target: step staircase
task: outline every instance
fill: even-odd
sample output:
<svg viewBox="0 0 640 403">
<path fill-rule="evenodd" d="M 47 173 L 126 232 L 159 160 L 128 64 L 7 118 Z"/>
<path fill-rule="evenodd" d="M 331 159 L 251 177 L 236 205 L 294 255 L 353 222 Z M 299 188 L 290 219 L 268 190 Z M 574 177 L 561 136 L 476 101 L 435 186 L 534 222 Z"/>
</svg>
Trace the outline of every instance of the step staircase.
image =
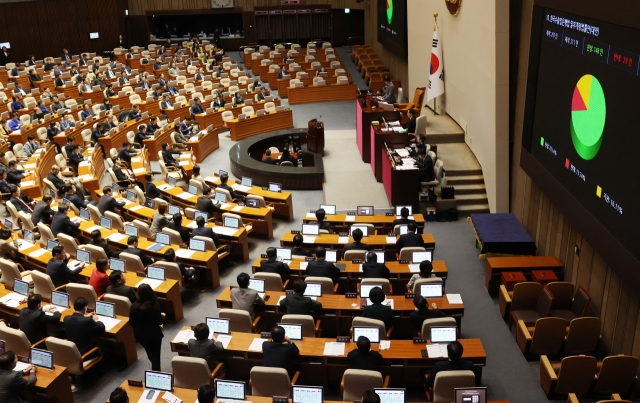
<svg viewBox="0 0 640 403">
<path fill-rule="evenodd" d="M 459 216 L 465 217 L 471 214 L 486 213 L 490 213 L 482 169 L 469 169 L 467 170 L 446 170 L 447 185 L 455 187 L 455 197 Z"/>
</svg>

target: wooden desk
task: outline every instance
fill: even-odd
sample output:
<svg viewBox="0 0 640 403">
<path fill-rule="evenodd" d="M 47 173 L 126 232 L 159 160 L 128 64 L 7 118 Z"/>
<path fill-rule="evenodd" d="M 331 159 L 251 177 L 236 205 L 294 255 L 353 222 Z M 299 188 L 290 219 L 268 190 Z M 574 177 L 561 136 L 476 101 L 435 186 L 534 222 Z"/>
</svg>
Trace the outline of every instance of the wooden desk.
<svg viewBox="0 0 640 403">
<path fill-rule="evenodd" d="M 322 86 L 294 87 L 289 87 L 288 92 L 288 101 L 290 105 L 304 104 L 309 103 L 323 102 L 346 101 L 354 100 L 357 95 L 357 86 L 354 82 L 350 84 L 330 84 Z"/>
<path fill-rule="evenodd" d="M 301 366 L 301 381 L 319 384 L 321 379 L 325 386 L 330 382 L 340 382 L 344 372 L 350 365 L 346 357 L 350 351 L 357 348 L 355 343 L 345 343 L 345 354 L 341 356 L 323 356 L 325 342 L 335 342 L 335 339 L 319 338 L 306 338 L 295 342 L 300 351 L 299 362 Z M 384 376 L 389 376 L 393 379 L 402 379 L 404 384 L 411 385 L 420 385 L 424 379 L 421 373 L 421 369 L 430 367 L 444 358 L 434 358 L 422 357 L 421 350 L 425 349 L 425 344 L 414 344 L 412 340 L 392 340 L 390 350 L 379 350 L 377 344 L 372 344 L 372 349 L 380 352 L 383 357 L 383 362 L 380 370 Z M 241 379 L 246 378 L 252 366 L 263 364 L 262 352 L 251 351 L 247 350 L 254 338 L 260 338 L 259 334 L 231 332 L 232 339 L 222 355 L 227 371 L 227 377 L 231 379 Z M 476 383 L 481 384 L 482 367 L 486 365 L 486 354 L 480 339 L 458 339 L 464 348 L 463 359 L 473 361 L 475 365 Z M 181 343 L 175 343 L 172 339 L 171 350 L 182 355 L 189 355 L 188 345 Z M 191 328 L 186 325 L 183 330 Z"/>
<path fill-rule="evenodd" d="M 500 284 L 502 272 L 509 271 L 517 271 L 522 272 L 526 275 L 530 275 L 533 270 L 550 270 L 554 272 L 559 279 L 563 279 L 563 264 L 554 256 L 524 256 L 522 257 L 494 257 L 486 259 L 485 286 L 488 292 L 492 293 L 498 290 Z"/>
<path fill-rule="evenodd" d="M 284 218 L 291 222 L 293 219 L 292 194 L 289 192 L 274 192 L 267 190 L 263 190 L 263 188 L 258 186 L 254 186 L 249 190 L 245 192 L 245 191 L 238 190 L 236 185 L 241 185 L 241 183 L 231 179 L 226 183 L 233 188 L 236 193 L 243 194 L 248 194 L 260 196 L 264 198 L 266 203 L 272 204 L 274 208 L 273 213 L 274 216 Z M 205 178 L 205 183 L 215 189 L 220 183 L 219 176 L 210 176 Z"/>
<path fill-rule="evenodd" d="M 354 221 L 347 221 L 348 214 L 326 215 L 324 221 L 330 223 L 334 232 L 348 232 L 351 225 L 360 224 L 373 224 L 379 235 L 384 235 L 393 232 L 394 227 L 392 225 L 397 216 L 387 216 L 384 214 L 376 214 L 372 216 L 354 216 Z M 418 233 L 423 232 L 425 223 L 424 215 L 420 214 L 414 214 L 413 217 L 418 228 Z M 303 223 L 309 223 L 317 220 L 315 213 L 308 212 L 303 219 Z"/>
<path fill-rule="evenodd" d="M 196 158 L 196 163 L 202 163 L 207 156 L 219 148 L 219 129 L 222 127 L 214 127 L 212 130 L 205 133 L 194 136 L 189 140 L 186 146 L 191 148 L 192 153 Z M 200 125 L 201 130 L 206 130 L 208 126 Z"/>
<path fill-rule="evenodd" d="M 414 210 L 419 210 L 419 196 L 421 189 L 418 169 L 398 169 L 392 163 L 391 158 L 384 148 L 378 151 L 381 155 L 381 165 L 382 181 L 390 204 L 394 206 L 401 205 L 412 205 Z"/>
<path fill-rule="evenodd" d="M 74 398 L 71 389 L 69 374 L 66 367 L 55 365 L 52 371 L 38 366 L 36 374 L 37 378 L 34 388 L 24 390 L 20 393 L 25 400 L 32 402 L 46 403 L 55 402 L 65 402 L 74 403 Z M 28 375 L 23 378 L 29 379 Z"/>
<path fill-rule="evenodd" d="M 393 261 L 396 259 L 395 255 L 398 251 L 395 243 L 389 245 L 386 241 L 387 235 L 371 235 L 362 239 L 362 243 L 367 244 L 377 250 L 385 251 L 385 261 Z M 339 242 L 339 234 L 321 234 L 315 238 L 314 243 L 303 243 L 302 248 L 306 249 L 313 252 L 317 246 L 323 246 L 327 249 L 342 251 L 345 244 Z M 286 232 L 282 237 L 280 241 L 282 247 L 292 248 L 294 235 L 290 232 Z M 425 244 L 425 248 L 435 248 L 435 241 L 432 234 L 423 234 L 422 236 Z M 348 243 L 353 242 L 353 238 L 349 237 Z M 340 254 L 338 257 L 341 258 Z"/>
<path fill-rule="evenodd" d="M 372 106 L 378 102 L 372 100 L 370 97 L 358 96 L 357 102 L 356 119 L 356 139 L 363 162 L 371 163 L 371 121 L 377 121 L 382 122 L 382 117 L 387 121 L 394 121 L 399 120 L 399 112 L 395 111 L 384 111 L 380 108 L 372 108 Z M 366 101 L 366 106 L 362 107 L 361 102 L 364 98 Z"/>
<path fill-rule="evenodd" d="M 275 112 L 276 111 L 260 116 L 254 115 L 247 119 L 241 120 L 236 119 L 226 122 L 230 130 L 231 138 L 234 142 L 255 135 L 272 131 L 288 129 L 293 128 L 293 123 L 292 110 L 283 110 L 285 111 Z"/>
<path fill-rule="evenodd" d="M 291 79 L 277 79 L 277 84 L 278 95 L 283 98 L 289 97 L 290 80 L 295 78 L 293 75 Z M 300 79 L 304 86 L 313 86 L 313 80 L 315 77 L 315 73 L 313 76 L 309 73 L 309 77 Z M 333 76 L 329 77 L 325 77 L 324 79 L 327 84 L 336 84 L 338 76 Z M 353 83 L 352 76 L 348 75 L 349 84 Z"/>
<path fill-rule="evenodd" d="M 127 141 L 127 132 L 132 131 L 136 133 L 139 125 L 144 124 L 145 126 L 149 124 L 151 116 L 148 116 L 139 120 L 132 120 L 124 123 L 124 125 L 122 129 L 116 131 L 116 133 L 106 137 L 99 138 L 99 142 L 104 148 L 108 155 L 111 148 L 115 148 L 117 151 L 121 148 L 124 141 Z M 157 154 L 155 157 L 157 161 Z M 153 155 L 151 158 L 154 159 Z"/>
<path fill-rule="evenodd" d="M 396 132 L 390 129 L 389 130 L 383 129 L 383 124 L 374 126 L 373 123 L 370 128 L 371 160 L 371 167 L 378 182 L 382 182 L 382 162 L 384 146 L 385 142 L 390 148 L 403 148 L 408 145 L 409 141 L 407 132 Z M 399 118 L 395 120 L 400 120 L 400 112 L 397 112 Z"/>
<path fill-rule="evenodd" d="M 217 111 L 210 113 L 197 114 L 195 118 L 201 129 L 204 129 L 210 125 L 214 124 L 214 127 L 223 126 L 225 122 L 222 119 L 222 113 L 226 111 L 231 111 L 236 119 L 242 112 L 242 107 L 245 105 L 234 107 L 230 102 L 227 107 L 219 109 Z M 255 112 L 264 109 L 265 101 L 260 101 L 245 106 L 252 106 Z M 282 105 L 279 98 L 273 102 L 276 107 Z"/>
</svg>

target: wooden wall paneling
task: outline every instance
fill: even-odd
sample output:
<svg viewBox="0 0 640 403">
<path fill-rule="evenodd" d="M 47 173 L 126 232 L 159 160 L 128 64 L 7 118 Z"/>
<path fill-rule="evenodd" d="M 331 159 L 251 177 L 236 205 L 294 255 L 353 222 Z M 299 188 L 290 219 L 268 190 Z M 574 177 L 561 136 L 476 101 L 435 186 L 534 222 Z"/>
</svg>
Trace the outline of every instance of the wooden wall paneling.
<svg viewBox="0 0 640 403">
<path fill-rule="evenodd" d="M 635 329 L 633 337 L 633 343 L 632 347 L 631 352 L 630 354 L 636 357 L 640 357 L 640 320 L 637 320 Z M 640 369 L 639 367 L 638 372 L 640 375 Z"/>
<path fill-rule="evenodd" d="M 582 241 L 583 239 L 581 234 L 576 231 L 575 236 L 575 241 L 574 245 L 576 245 L 580 249 L 580 253 L 581 254 L 577 255 L 574 248 L 573 254 L 573 258 L 571 268 L 571 282 L 577 285 L 578 277 L 578 272 L 580 264 L 580 260 L 584 255 L 582 252 Z"/>
<path fill-rule="evenodd" d="M 614 330 L 612 338 L 610 354 L 622 354 L 622 348 L 624 337 L 630 306 L 629 307 L 630 301 L 629 290 L 625 288 L 624 283 L 621 283 L 620 290 L 620 296 L 614 320 L 615 320 Z"/>
<path fill-rule="evenodd" d="M 269 17 L 269 34 L 270 40 L 274 43 L 273 41 L 282 41 L 283 37 L 283 14 L 270 14 Z"/>
<path fill-rule="evenodd" d="M 574 261 L 577 257 L 574 250 L 574 246 L 576 243 L 577 231 L 571 225 L 569 232 L 567 249 L 566 256 L 565 260 L 563 261 L 565 269 L 565 279 L 575 284 L 574 278 L 573 277 Z"/>
<path fill-rule="evenodd" d="M 558 259 L 566 265 L 567 255 L 569 252 L 569 237 L 571 229 L 571 225 L 569 221 L 566 217 L 563 217 L 563 222 L 561 242 Z"/>
<path fill-rule="evenodd" d="M 538 255 L 548 255 L 547 241 L 548 237 L 548 233 L 549 221 L 551 220 L 550 211 L 550 201 L 547 196 L 542 193 L 541 196 L 541 209 L 539 217 L 539 221 L 536 245 L 538 245 Z"/>
<path fill-rule="evenodd" d="M 1 4 L 0 5 L 0 38 L 6 38 L 6 41 L 9 41 L 10 37 L 7 25 L 7 19 L 10 18 L 6 12 L 5 9 L 5 5 Z M 4 39 L 3 42 L 5 41 Z"/>
<path fill-rule="evenodd" d="M 549 240 L 549 255 L 555 256 L 559 258 L 560 252 L 560 248 L 562 237 L 563 221 L 564 223 L 563 217 L 559 210 L 554 206 L 552 204 L 553 214 L 550 231 Z"/>
<path fill-rule="evenodd" d="M 587 241 L 583 239 L 581 243 L 580 254 L 576 276 L 576 280 L 574 284 L 581 285 L 586 288 L 589 284 L 591 274 L 594 255 L 593 249 Z"/>
<path fill-rule="evenodd" d="M 608 268 L 606 264 L 598 254 L 595 254 L 592 266 L 592 272 L 590 281 L 588 286 L 584 286 L 591 297 L 589 311 L 592 315 L 599 316 L 602 310 L 605 294 L 605 284 L 606 286 Z"/>
<path fill-rule="evenodd" d="M 602 338 L 603 342 L 603 350 L 607 355 L 611 353 L 611 348 L 616 325 L 617 314 L 621 293 L 621 286 L 619 278 L 613 270 L 610 270 L 610 280 L 609 284 L 608 295 L 601 318 L 603 322 Z"/>
<path fill-rule="evenodd" d="M 296 14 L 283 14 L 283 41 L 288 42 L 293 42 L 297 41 L 298 36 L 297 29 L 297 18 Z"/>
<path fill-rule="evenodd" d="M 256 25 L 256 29 L 257 41 L 265 41 L 269 40 L 270 35 L 269 34 L 269 16 L 263 15 L 256 15 L 255 17 Z"/>
<path fill-rule="evenodd" d="M 526 229 L 528 225 L 529 215 L 529 206 L 532 188 L 532 181 L 529 177 L 525 176 L 524 181 L 523 188 L 524 192 L 521 208 L 522 209 L 520 221 L 523 226 Z"/>
<path fill-rule="evenodd" d="M 256 24 L 255 15 L 253 11 L 243 11 L 242 15 L 243 17 L 243 25 L 245 37 L 249 44 L 257 42 L 256 31 Z"/>
<path fill-rule="evenodd" d="M 311 38 L 312 37 L 311 32 L 311 14 L 300 14 L 297 16 L 298 20 L 298 39 L 301 43 Z M 302 43 L 299 45 L 304 46 L 304 44 Z"/>
<path fill-rule="evenodd" d="M 529 219 L 527 229 L 533 238 L 535 239 L 537 231 L 538 217 L 540 197 L 540 189 L 533 183 L 531 198 L 529 206 Z"/>
<path fill-rule="evenodd" d="M 632 353 L 636 327 L 638 320 L 638 314 L 640 310 L 640 295 L 628 286 L 623 286 L 623 292 L 629 297 L 629 304 L 628 313 L 626 317 L 626 321 L 624 333 L 622 340 L 620 351 L 621 354 L 631 355 Z"/>
</svg>

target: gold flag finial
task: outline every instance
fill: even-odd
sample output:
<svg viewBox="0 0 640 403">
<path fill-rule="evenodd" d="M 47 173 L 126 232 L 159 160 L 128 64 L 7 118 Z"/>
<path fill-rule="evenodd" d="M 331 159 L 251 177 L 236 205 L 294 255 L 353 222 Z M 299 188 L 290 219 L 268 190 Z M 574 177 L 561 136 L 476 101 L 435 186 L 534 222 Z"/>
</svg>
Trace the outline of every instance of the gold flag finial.
<svg viewBox="0 0 640 403">
<path fill-rule="evenodd" d="M 434 26 L 434 33 L 436 30 L 437 24 L 437 20 L 438 14 L 436 11 L 434 14 L 435 21 Z"/>
</svg>

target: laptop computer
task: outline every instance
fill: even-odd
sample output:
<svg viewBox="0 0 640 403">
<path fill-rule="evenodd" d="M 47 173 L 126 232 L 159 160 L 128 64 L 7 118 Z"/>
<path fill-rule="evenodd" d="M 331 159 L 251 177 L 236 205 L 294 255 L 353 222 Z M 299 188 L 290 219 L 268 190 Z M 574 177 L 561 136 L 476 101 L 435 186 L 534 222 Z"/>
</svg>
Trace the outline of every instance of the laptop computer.
<svg viewBox="0 0 640 403">
<path fill-rule="evenodd" d="M 112 183 L 111 187 L 112 187 L 113 194 L 118 194 L 119 192 L 119 188 L 120 188 L 118 184 L 116 183 Z"/>
<path fill-rule="evenodd" d="M 173 376 L 171 373 L 167 373 L 147 370 L 145 373 L 145 388 L 150 389 L 171 392 L 173 384 Z"/>
<path fill-rule="evenodd" d="M 220 202 L 221 203 L 226 203 L 226 194 L 221 192 L 215 192 L 215 200 Z"/>
<path fill-rule="evenodd" d="M 127 224 L 126 226 L 125 224 L 125 235 L 129 236 L 133 236 L 137 237 L 138 235 L 138 227 L 131 225 Z"/>
<path fill-rule="evenodd" d="M 319 234 L 319 225 L 317 224 L 302 224 L 302 234 L 305 235 L 318 236 Z"/>
<path fill-rule="evenodd" d="M 169 176 L 167 177 L 168 183 L 168 184 L 175 187 L 176 185 L 176 178 Z"/>
<path fill-rule="evenodd" d="M 377 258 L 377 263 L 384 263 L 385 261 L 385 252 L 381 251 L 370 251 L 376 254 Z M 368 252 L 367 253 L 368 255 Z"/>
<path fill-rule="evenodd" d="M 353 231 L 357 230 L 355 229 L 360 229 L 362 232 L 364 237 L 368 237 L 368 232 L 369 228 L 368 226 L 360 225 L 352 225 L 350 228 L 350 236 L 353 236 Z"/>
<path fill-rule="evenodd" d="M 327 216 L 328 215 L 335 215 L 336 213 L 336 206 L 334 205 L 327 205 L 321 204 L 319 208 L 324 210 Z"/>
<path fill-rule="evenodd" d="M 353 329 L 353 343 L 356 343 L 359 337 L 362 336 L 368 338 L 371 343 L 380 343 L 380 330 L 378 327 L 354 326 Z"/>
<path fill-rule="evenodd" d="M 112 223 L 111 219 L 105 217 L 101 217 L 100 222 L 100 226 L 108 230 L 111 230 L 111 223 Z"/>
<path fill-rule="evenodd" d="M 258 292 L 259 293 L 265 293 L 265 280 L 263 279 L 250 279 L 248 288 L 252 289 Z"/>
<path fill-rule="evenodd" d="M 28 297 L 29 283 L 16 279 L 14 279 L 13 290 L 14 292 L 25 296 L 26 297 Z"/>
<path fill-rule="evenodd" d="M 224 221 L 223 225 L 226 227 L 234 228 L 238 229 L 239 227 L 239 220 L 238 218 L 230 217 L 224 217 Z"/>
<path fill-rule="evenodd" d="M 128 200 L 132 202 L 135 202 L 136 200 L 136 195 L 134 191 L 128 190 L 126 194 L 127 201 Z"/>
<path fill-rule="evenodd" d="M 395 206 L 396 218 L 401 218 L 401 212 L 402 208 L 407 208 L 409 211 L 409 216 L 413 216 L 412 211 L 413 207 L 410 205 L 397 205 L 399 206 Z"/>
<path fill-rule="evenodd" d="M 407 234 L 408 232 L 408 225 L 399 225 L 399 234 L 402 235 Z"/>
<path fill-rule="evenodd" d="M 124 273 L 125 271 L 125 263 L 127 263 L 123 260 L 112 258 L 110 258 L 110 269 L 112 270 L 119 271 Z"/>
<path fill-rule="evenodd" d="M 24 241 L 34 244 L 34 236 L 33 232 L 25 229 L 23 232 Z"/>
<path fill-rule="evenodd" d="M 7 343 L 3 340 L 0 340 L 0 354 L 4 354 L 5 352 L 5 343 Z"/>
<path fill-rule="evenodd" d="M 90 252 L 79 249 L 77 249 L 76 254 L 76 256 L 77 260 L 83 262 L 87 264 L 90 264 Z"/>
<path fill-rule="evenodd" d="M 144 206 L 151 209 L 154 209 L 154 200 L 151 198 L 146 197 L 145 200 Z"/>
<path fill-rule="evenodd" d="M 335 250 L 326 250 L 325 260 L 328 262 L 335 263 L 337 262 L 337 251 Z"/>
<path fill-rule="evenodd" d="M 372 206 L 357 206 L 357 215 L 360 216 L 373 216 L 374 214 L 374 207 Z"/>
<path fill-rule="evenodd" d="M 363 299 L 367 299 L 369 298 L 369 294 L 372 289 L 377 287 L 383 289 L 383 284 L 376 284 L 370 283 L 362 284 L 361 282 L 360 287 L 360 298 Z"/>
<path fill-rule="evenodd" d="M 31 364 L 40 367 L 49 369 L 53 369 L 53 352 L 46 350 L 39 349 L 35 348 L 31 348 Z"/>
<path fill-rule="evenodd" d="M 443 298 L 443 284 L 420 284 L 420 295 L 425 298 Z"/>
<path fill-rule="evenodd" d="M 84 221 L 88 221 L 90 216 L 89 211 L 86 209 L 80 209 L 80 219 Z"/>
<path fill-rule="evenodd" d="M 432 251 L 416 251 L 412 253 L 412 263 L 414 264 L 418 264 L 425 260 L 432 261 Z"/>
<path fill-rule="evenodd" d="M 159 280 L 164 281 L 165 279 L 165 269 L 161 267 L 153 266 L 148 266 L 147 271 L 147 277 L 151 279 Z"/>
<path fill-rule="evenodd" d="M 241 182 L 242 186 L 252 187 L 252 178 L 244 177 L 242 177 L 242 181 Z"/>
<path fill-rule="evenodd" d="M 47 249 L 50 253 L 52 251 L 54 247 L 59 245 L 59 243 L 54 241 L 50 239 L 48 239 L 47 242 Z"/>
<path fill-rule="evenodd" d="M 206 248 L 206 242 L 203 240 L 194 239 L 190 239 L 189 248 L 189 249 L 201 252 L 205 252 Z"/>
<path fill-rule="evenodd" d="M 276 183 L 269 183 L 269 191 L 281 193 L 282 189 L 282 184 Z"/>
<path fill-rule="evenodd" d="M 430 341 L 432 344 L 437 343 L 449 343 L 453 342 L 457 340 L 457 326 L 432 326 L 430 330 Z"/>
<path fill-rule="evenodd" d="M 403 388 L 374 388 L 374 392 L 380 397 L 380 403 L 405 403 L 405 394 L 406 390 Z"/>
<path fill-rule="evenodd" d="M 285 336 L 289 337 L 292 340 L 296 340 L 301 341 L 302 339 L 302 325 L 298 324 L 282 323 L 277 323 L 277 325 L 282 327 L 285 331 Z"/>
<path fill-rule="evenodd" d="M 69 308 L 69 294 L 61 292 L 56 291 L 52 291 L 51 296 L 51 304 L 64 310 Z"/>
<path fill-rule="evenodd" d="M 197 195 L 198 193 L 198 188 L 194 185 L 189 185 L 188 188 L 188 193 L 190 193 L 194 195 Z"/>
<path fill-rule="evenodd" d="M 206 323 L 209 328 L 209 332 L 210 332 L 209 336 L 210 340 L 214 334 L 223 334 L 230 335 L 230 319 L 222 318 L 218 318 L 206 317 Z"/>
<path fill-rule="evenodd" d="M 228 172 L 221 169 L 219 171 L 219 176 L 226 175 L 224 174 L 228 175 Z"/>
<path fill-rule="evenodd" d="M 454 388 L 455 399 L 455 403 L 487 403 L 487 387 L 475 387 L 473 388 Z"/>
<path fill-rule="evenodd" d="M 180 208 L 177 206 L 169 205 L 168 208 L 168 214 L 170 215 L 179 214 L 180 212 Z"/>
<path fill-rule="evenodd" d="M 196 211 L 194 215 L 194 220 L 197 220 L 198 217 L 202 217 L 204 219 L 205 223 L 208 221 L 208 214 L 203 212 L 197 211 Z"/>
<path fill-rule="evenodd" d="M 245 204 L 247 207 L 256 208 L 260 208 L 260 204 L 259 200 L 255 199 L 247 199 L 245 200 Z"/>
<path fill-rule="evenodd" d="M 292 386 L 292 403 L 323 403 L 323 387 L 317 386 Z"/>
<path fill-rule="evenodd" d="M 307 282 L 306 284 L 306 288 L 304 294 L 304 296 L 313 297 L 321 297 L 322 295 L 322 285 L 321 283 L 317 283 Z"/>
<path fill-rule="evenodd" d="M 157 232 L 159 233 L 156 233 L 155 243 L 146 248 L 151 251 L 156 252 L 160 250 L 166 246 L 170 245 L 170 234 L 163 233 Z"/>
<path fill-rule="evenodd" d="M 97 315 L 111 318 L 115 318 L 115 305 L 114 303 L 99 301 L 95 301 L 95 311 Z"/>
<path fill-rule="evenodd" d="M 216 379 L 215 384 L 216 396 L 218 400 L 222 399 L 227 400 L 236 400 L 243 401 L 246 399 L 245 388 L 245 382 L 237 381 L 232 381 Z"/>
<path fill-rule="evenodd" d="M 277 256 L 277 260 L 280 261 L 290 261 L 292 258 L 292 250 L 288 248 L 276 248 Z"/>
</svg>

